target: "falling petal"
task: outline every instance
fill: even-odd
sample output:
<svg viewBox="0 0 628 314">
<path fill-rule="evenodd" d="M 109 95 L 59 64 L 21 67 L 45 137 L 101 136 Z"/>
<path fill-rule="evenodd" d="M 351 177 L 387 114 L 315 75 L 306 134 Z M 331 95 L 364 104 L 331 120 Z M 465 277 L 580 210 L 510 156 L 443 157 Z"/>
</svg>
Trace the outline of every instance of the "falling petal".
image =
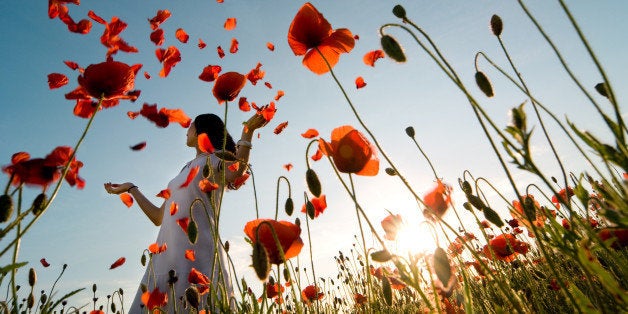
<svg viewBox="0 0 628 314">
<path fill-rule="evenodd" d="M 220 59 L 224 58 L 225 54 L 224 51 L 221 46 L 218 46 L 217 49 L 217 51 L 219 58 L 222 58 Z"/>
<path fill-rule="evenodd" d="M 155 45 L 160 46 L 164 43 L 165 39 L 164 32 L 164 30 L 160 28 L 157 29 L 150 33 L 150 39 Z"/>
<path fill-rule="evenodd" d="M 204 68 L 201 74 L 199 75 L 199 79 L 207 82 L 211 82 L 215 81 L 218 77 L 222 69 L 220 66 L 216 65 L 209 65 L 205 67 Z"/>
<path fill-rule="evenodd" d="M 195 261 L 195 251 L 191 249 L 185 251 L 185 257 L 186 259 L 191 261 Z"/>
<path fill-rule="evenodd" d="M 310 139 L 319 136 L 319 132 L 315 129 L 308 129 L 307 131 L 301 134 L 301 136 L 307 139 Z"/>
<path fill-rule="evenodd" d="M 311 156 L 311 158 L 313 161 L 317 161 L 321 159 L 323 155 L 321 151 L 318 148 L 315 154 Z"/>
<path fill-rule="evenodd" d="M 113 269 L 118 267 L 124 264 L 126 260 L 125 257 L 120 257 L 120 258 L 116 260 L 112 265 L 111 263 L 110 269 Z"/>
<path fill-rule="evenodd" d="M 188 175 L 185 182 L 179 186 L 181 187 L 179 188 L 184 188 L 188 186 L 192 181 L 199 171 L 199 167 L 198 165 L 194 167 L 193 167 L 188 174 Z"/>
<path fill-rule="evenodd" d="M 293 167 L 294 166 L 290 163 L 286 164 L 283 166 L 287 171 L 290 171 Z"/>
<path fill-rule="evenodd" d="M 278 135 L 279 134 L 288 126 L 288 121 L 286 121 L 281 123 L 276 127 L 275 128 L 273 132 Z"/>
<path fill-rule="evenodd" d="M 151 78 L 150 74 L 146 71 L 144 72 L 144 76 L 146 79 L 150 79 Z"/>
<path fill-rule="evenodd" d="M 363 77 L 359 76 L 360 77 L 357 77 L 355 81 L 356 87 L 358 89 L 365 87 L 367 85 L 364 80 Z"/>
<path fill-rule="evenodd" d="M 176 202 L 172 202 L 170 206 L 170 215 L 173 216 L 178 212 L 178 208 L 179 208 L 177 203 Z"/>
<path fill-rule="evenodd" d="M 198 135 L 197 140 L 199 149 L 203 152 L 212 154 L 215 150 L 207 134 L 206 133 L 202 133 Z"/>
<path fill-rule="evenodd" d="M 189 41 L 189 36 L 185 31 L 184 29 L 180 28 L 178 29 L 177 29 L 175 33 L 175 37 L 182 43 L 187 43 L 188 39 Z"/>
<path fill-rule="evenodd" d="M 265 82 L 264 84 L 267 88 L 272 89 L 272 84 L 269 82 Z"/>
<path fill-rule="evenodd" d="M 48 79 L 48 84 L 50 89 L 54 89 L 59 88 L 67 84 L 68 84 L 69 80 L 64 74 L 58 73 L 51 73 L 47 75 Z"/>
<path fill-rule="evenodd" d="M 375 63 L 378 59 L 384 58 L 384 54 L 383 50 L 376 50 L 368 52 L 364 55 L 363 60 L 364 64 L 374 67 Z"/>
<path fill-rule="evenodd" d="M 144 141 L 130 147 L 130 149 L 134 151 L 138 151 L 144 149 L 146 146 L 146 142 Z"/>
<path fill-rule="evenodd" d="M 170 197 L 171 193 L 169 189 L 167 188 L 162 190 L 155 196 L 157 197 L 161 197 L 165 199 L 168 199 Z"/>
<path fill-rule="evenodd" d="M 275 47 L 273 43 L 269 42 L 268 41 L 266 45 L 268 49 L 268 50 L 273 51 L 274 51 Z"/>
<path fill-rule="evenodd" d="M 201 39 L 199 37 L 198 43 L 198 45 L 197 43 L 199 49 L 203 49 L 207 46 L 205 42 Z"/>
<path fill-rule="evenodd" d="M 224 24 L 224 29 L 227 30 L 231 30 L 235 29 L 237 22 L 236 18 L 230 17 L 232 18 L 227 18 Z"/>
<path fill-rule="evenodd" d="M 239 43 L 236 38 L 232 38 L 229 52 L 233 54 L 238 52 L 239 48 Z"/>
<path fill-rule="evenodd" d="M 119 196 L 121 200 L 127 207 L 129 207 L 130 208 L 133 204 L 133 197 L 128 193 L 123 193 Z"/>
<path fill-rule="evenodd" d="M 40 264 L 41 263 L 43 267 L 48 267 L 51 265 L 45 260 L 47 259 L 43 258 L 40 260 Z"/>
<path fill-rule="evenodd" d="M 277 101 L 286 94 L 285 93 L 285 92 L 281 90 L 278 90 L 277 94 L 274 99 L 276 101 Z"/>
<path fill-rule="evenodd" d="M 242 111 L 247 112 L 251 110 L 251 107 L 249 103 L 248 102 L 246 97 L 240 97 L 238 102 L 239 108 Z"/>
</svg>

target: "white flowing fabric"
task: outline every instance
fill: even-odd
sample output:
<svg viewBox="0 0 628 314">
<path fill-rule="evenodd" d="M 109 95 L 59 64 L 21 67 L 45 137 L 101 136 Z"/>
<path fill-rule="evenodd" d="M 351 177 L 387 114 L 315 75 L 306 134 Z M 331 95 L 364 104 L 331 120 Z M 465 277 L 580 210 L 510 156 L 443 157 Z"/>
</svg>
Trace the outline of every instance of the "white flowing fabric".
<svg viewBox="0 0 628 314">
<path fill-rule="evenodd" d="M 219 174 L 220 159 L 212 154 L 201 154 L 187 164 L 177 176 L 169 182 L 168 186 L 171 195 L 165 202 L 164 214 L 156 242 L 160 247 L 165 243 L 167 247 L 166 251 L 152 255 L 152 266 L 148 263 L 146 271 L 141 282 L 147 286 L 149 292 L 157 287 L 162 292 L 168 292 L 168 314 L 173 312 L 173 302 L 168 284 L 169 270 L 175 270 L 178 280 L 174 286 L 177 300 L 177 311 L 183 312 L 181 297 L 185 298 L 185 290 L 191 285 L 188 281 L 188 275 L 193 268 L 208 276 L 213 286 L 220 282 L 219 273 L 221 269 L 225 280 L 224 287 L 229 297 L 233 296 L 233 290 L 227 269 L 226 255 L 220 243 L 218 250 L 219 258 L 216 262 L 216 267 L 213 267 L 214 255 L 216 248 L 212 229 L 215 227 L 214 211 L 206 193 L 200 190 L 198 183 L 203 177 L 203 168 L 209 161 L 215 174 Z M 190 207 L 194 220 L 198 226 L 198 239 L 194 245 L 190 242 L 186 233 L 178 223 L 178 220 L 190 217 Z M 141 298 L 142 292 L 139 288 L 128 314 L 146 313 L 146 308 L 141 307 Z M 180 187 L 186 180 L 191 170 L 198 166 L 198 173 L 187 187 Z M 219 208 L 221 192 L 225 187 L 221 187 L 214 191 L 215 208 Z M 195 261 L 191 261 L 185 258 L 185 250 L 195 250 Z M 170 209 L 172 203 L 177 203 L 178 211 L 172 215 Z M 205 207 L 199 202 L 194 200 L 201 200 Z"/>
</svg>

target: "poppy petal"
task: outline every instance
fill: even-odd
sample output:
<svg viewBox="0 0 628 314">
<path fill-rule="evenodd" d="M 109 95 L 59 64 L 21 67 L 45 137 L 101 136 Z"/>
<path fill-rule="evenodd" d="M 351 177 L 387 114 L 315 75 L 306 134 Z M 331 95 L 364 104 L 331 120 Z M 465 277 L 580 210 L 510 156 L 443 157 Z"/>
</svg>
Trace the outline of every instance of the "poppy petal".
<svg viewBox="0 0 628 314">
<path fill-rule="evenodd" d="M 278 135 L 279 134 L 288 126 L 288 121 L 286 121 L 281 123 L 276 127 L 275 128 L 273 132 Z"/>
<path fill-rule="evenodd" d="M 384 58 L 384 55 L 383 50 L 374 50 L 369 52 L 368 52 L 364 55 L 363 60 L 364 64 L 374 67 L 375 63 L 378 59 Z"/>
<path fill-rule="evenodd" d="M 186 259 L 191 261 L 195 261 L 195 251 L 191 249 L 185 251 L 185 257 Z"/>
<path fill-rule="evenodd" d="M 203 152 L 212 154 L 215 150 L 209 138 L 206 133 L 202 133 L 198 135 L 197 140 L 199 149 Z"/>
<path fill-rule="evenodd" d="M 40 260 L 40 264 L 41 263 L 43 267 L 48 267 L 51 265 L 45 260 L 47 259 L 43 258 Z"/>
<path fill-rule="evenodd" d="M 170 196 L 170 190 L 167 188 L 162 190 L 155 196 L 157 197 L 161 197 L 165 199 L 168 199 Z"/>
<path fill-rule="evenodd" d="M 180 28 L 178 28 L 175 33 L 175 37 L 182 43 L 187 43 L 189 39 L 189 36 L 184 29 Z"/>
<path fill-rule="evenodd" d="M 310 139 L 318 136 L 319 134 L 319 132 L 315 129 L 311 129 L 313 128 L 309 129 L 305 132 L 301 134 L 301 136 L 307 139 Z"/>
<path fill-rule="evenodd" d="M 145 148 L 147 143 L 144 141 L 132 146 L 130 146 L 130 149 L 134 151 L 138 151 L 143 149 Z"/>
<path fill-rule="evenodd" d="M 356 87 L 358 89 L 360 89 L 366 86 L 367 85 L 364 80 L 363 77 L 359 76 L 360 77 L 357 77 L 355 81 Z"/>
<path fill-rule="evenodd" d="M 178 212 L 178 208 L 179 208 L 177 203 L 176 202 L 172 202 L 170 206 L 170 215 L 173 216 Z"/>
<path fill-rule="evenodd" d="M 269 42 L 268 41 L 266 45 L 268 50 L 273 51 L 274 51 L 275 47 L 273 43 Z"/>
<path fill-rule="evenodd" d="M 187 177 L 185 182 L 180 185 L 180 188 L 183 188 L 188 186 L 192 181 L 199 171 L 199 167 L 198 165 L 190 169 L 190 170 Z"/>
<path fill-rule="evenodd" d="M 116 260 L 112 265 L 111 263 L 110 269 L 114 269 L 124 264 L 126 260 L 125 257 L 120 257 L 120 258 Z"/>
<path fill-rule="evenodd" d="M 237 22 L 236 18 L 230 17 L 232 18 L 227 18 L 224 24 L 224 29 L 227 30 L 232 30 L 236 28 Z"/>
<path fill-rule="evenodd" d="M 128 193 L 123 193 L 119 196 L 121 200 L 126 206 L 130 208 L 133 204 L 134 201 L 132 196 Z"/>
<path fill-rule="evenodd" d="M 50 89 L 54 89 L 59 88 L 69 83 L 69 79 L 64 74 L 58 73 L 51 73 L 47 75 L 48 79 L 48 84 Z"/>
</svg>

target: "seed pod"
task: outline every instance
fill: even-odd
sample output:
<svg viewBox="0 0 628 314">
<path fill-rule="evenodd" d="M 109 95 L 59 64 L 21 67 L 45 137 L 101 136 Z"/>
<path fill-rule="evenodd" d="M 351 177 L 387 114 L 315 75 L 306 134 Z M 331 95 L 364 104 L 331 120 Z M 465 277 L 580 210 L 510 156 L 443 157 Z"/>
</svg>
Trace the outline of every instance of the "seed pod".
<svg viewBox="0 0 628 314">
<path fill-rule="evenodd" d="M 489 207 L 485 207 L 483 208 L 484 216 L 485 218 L 492 223 L 498 227 L 500 227 L 504 226 L 504 223 L 499 216 L 494 210 Z"/>
<path fill-rule="evenodd" d="M 412 138 L 415 137 L 415 131 L 413 127 L 411 126 L 410 126 L 406 128 L 405 131 L 408 136 Z"/>
<path fill-rule="evenodd" d="M 320 197 L 322 191 L 320 182 L 316 173 L 313 169 L 309 168 L 308 168 L 306 172 L 306 180 L 309 191 L 316 197 Z"/>
<path fill-rule="evenodd" d="M 185 291 L 185 296 L 186 300 L 191 307 L 197 310 L 200 303 L 200 294 L 196 286 L 189 286 Z"/>
<path fill-rule="evenodd" d="M 397 175 L 397 172 L 392 168 L 389 167 L 385 168 L 386 175 L 387 173 L 389 176 L 393 176 Z"/>
<path fill-rule="evenodd" d="M 435 252 L 433 256 L 433 261 L 435 272 L 438 278 L 445 287 L 450 279 L 452 274 L 449 260 L 447 254 L 444 249 L 438 247 Z"/>
<path fill-rule="evenodd" d="M 381 251 L 376 251 L 372 253 L 371 254 L 371 259 L 376 262 L 380 262 L 383 263 L 389 261 L 392 257 L 392 255 L 386 250 L 379 250 Z"/>
<path fill-rule="evenodd" d="M 111 306 L 111 311 L 114 313 L 116 313 L 116 309 L 115 302 L 112 302 L 110 308 Z"/>
<path fill-rule="evenodd" d="M 291 216 L 294 210 L 294 205 L 293 201 L 291 197 L 288 197 L 286 200 L 284 207 L 285 211 L 288 216 Z"/>
<path fill-rule="evenodd" d="M 398 62 L 402 63 L 406 61 L 406 57 L 401 46 L 399 44 L 394 38 L 388 35 L 383 35 L 380 40 L 381 45 L 384 52 L 392 59 Z"/>
<path fill-rule="evenodd" d="M 194 220 L 190 220 L 190 221 L 187 228 L 187 233 L 190 243 L 195 244 L 197 240 L 198 236 L 198 228 L 196 223 Z"/>
<path fill-rule="evenodd" d="M 230 245 L 229 241 L 225 241 L 224 246 L 224 248 L 225 252 L 229 252 L 230 246 Z"/>
<path fill-rule="evenodd" d="M 147 258 L 145 254 L 143 253 L 141 257 L 141 265 L 145 267 L 146 266 Z"/>
<path fill-rule="evenodd" d="M 399 18 L 404 19 L 406 18 L 406 12 L 403 6 L 399 5 L 395 5 L 392 11 L 395 16 Z"/>
<path fill-rule="evenodd" d="M 36 216 L 37 216 L 43 212 L 44 206 L 47 202 L 47 195 L 44 193 L 40 193 L 34 200 L 32 206 L 32 213 Z"/>
<path fill-rule="evenodd" d="M 42 304 L 43 306 L 47 301 L 47 296 L 46 294 L 42 294 L 40 297 L 40 301 Z"/>
<path fill-rule="evenodd" d="M 8 221 L 12 214 L 13 210 L 13 204 L 12 199 L 10 195 L 5 194 L 1 196 L 0 197 L 0 222 L 4 222 Z"/>
<path fill-rule="evenodd" d="M 32 287 L 35 285 L 37 278 L 36 272 L 34 268 L 30 268 L 28 278 L 29 285 Z"/>
<path fill-rule="evenodd" d="M 479 71 L 475 73 L 475 80 L 477 85 L 482 92 L 489 98 L 494 96 L 492 85 L 488 78 L 483 72 Z"/>
<path fill-rule="evenodd" d="M 392 304 L 392 288 L 388 278 L 387 277 L 383 277 L 381 281 L 382 281 L 382 291 L 384 296 L 385 302 L 386 300 L 387 305 L 391 306 Z"/>
<path fill-rule="evenodd" d="M 265 247 L 259 242 L 253 243 L 252 264 L 254 269 L 259 279 L 263 281 L 267 278 L 270 271 L 270 267 L 268 255 Z"/>
<path fill-rule="evenodd" d="M 491 30 L 494 35 L 496 36 L 500 36 L 502 32 L 503 28 L 503 23 L 501 19 L 498 15 L 494 15 L 491 17 L 490 24 Z"/>
<path fill-rule="evenodd" d="M 315 217 L 315 208 L 313 204 L 308 200 L 305 205 L 306 211 L 307 214 L 310 219 L 314 219 Z"/>
<path fill-rule="evenodd" d="M 595 87 L 596 91 L 601 95 L 608 98 L 608 91 L 607 87 L 605 83 L 599 83 L 595 85 Z"/>
</svg>

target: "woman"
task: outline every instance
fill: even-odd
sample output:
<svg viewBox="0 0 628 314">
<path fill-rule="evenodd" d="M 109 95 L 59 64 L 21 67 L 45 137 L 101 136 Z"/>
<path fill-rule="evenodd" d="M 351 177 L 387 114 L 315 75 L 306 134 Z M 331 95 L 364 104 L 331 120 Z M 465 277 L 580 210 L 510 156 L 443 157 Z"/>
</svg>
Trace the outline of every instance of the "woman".
<svg viewBox="0 0 628 314">
<path fill-rule="evenodd" d="M 126 192 L 130 193 L 147 217 L 160 228 L 156 242 L 164 252 L 154 253 L 141 282 L 151 292 L 158 288 L 161 293 L 168 293 L 167 312 L 173 312 L 174 303 L 169 284 L 173 284 L 176 297 L 176 308 L 181 311 L 186 289 L 191 286 L 189 279 L 191 271 L 196 278 L 199 272 L 210 279 L 212 288 L 217 295 L 210 298 L 215 302 L 219 299 L 224 300 L 223 292 L 230 299 L 233 294 L 231 283 L 228 274 L 226 257 L 215 227 L 215 212 L 219 211 L 222 192 L 225 186 L 235 190 L 245 174 L 246 170 L 254 131 L 265 125 L 266 121 L 263 116 L 256 114 L 246 122 L 240 139 L 236 145 L 229 134 L 225 135 L 225 125 L 219 117 L 213 114 L 203 114 L 196 117 L 187 132 L 187 146 L 196 148 L 196 158 L 187 163 L 180 173 L 168 183 L 170 197 L 159 207 L 153 204 L 145 197 L 137 186 L 130 182 L 119 184 L 106 183 L 104 186 L 108 193 L 119 194 Z M 225 150 L 234 153 L 239 163 L 237 167 L 231 165 L 235 162 L 224 161 L 212 153 L 204 153 L 199 146 L 198 138 L 201 133 L 206 133 L 216 151 Z M 146 312 L 141 300 L 142 290 L 140 285 L 130 310 L 130 314 Z M 196 223 L 198 231 L 196 242 L 192 244 L 184 227 L 192 220 Z M 206 193 L 201 190 L 198 183 L 205 178 L 219 186 L 216 190 Z M 198 172 L 189 184 L 185 185 L 189 174 L 193 173 L 196 168 Z M 208 286 L 199 283 L 196 287 L 203 293 Z M 195 255 L 194 262 L 190 256 L 190 251 Z M 173 275 L 179 278 L 174 283 Z M 230 300 L 222 303 L 234 304 Z M 223 286 L 224 290 L 220 289 L 219 285 Z"/>
</svg>

